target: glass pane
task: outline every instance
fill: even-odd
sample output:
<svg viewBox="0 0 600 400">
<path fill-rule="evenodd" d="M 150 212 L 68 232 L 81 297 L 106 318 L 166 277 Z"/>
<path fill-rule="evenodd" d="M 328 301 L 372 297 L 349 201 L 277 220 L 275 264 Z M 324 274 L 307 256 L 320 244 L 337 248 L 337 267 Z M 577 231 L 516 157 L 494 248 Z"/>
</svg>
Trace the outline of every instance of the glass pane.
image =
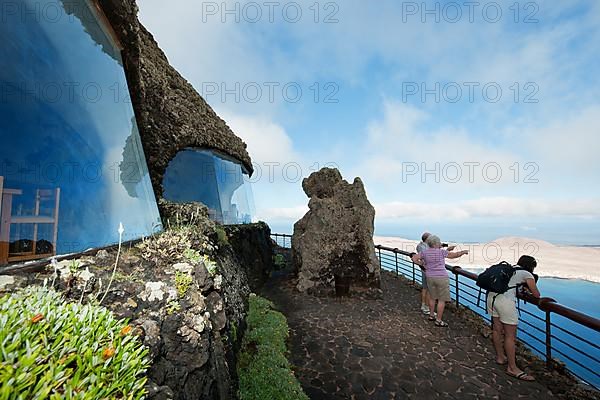
<svg viewBox="0 0 600 400">
<path fill-rule="evenodd" d="M 10 240 L 11 254 L 22 248 L 32 248 L 35 240 L 44 240 L 60 254 L 116 243 L 118 239 L 117 229 L 120 222 L 125 226 L 124 240 L 129 240 L 151 234 L 161 228 L 159 215 L 151 185 L 132 106 L 127 96 L 128 90 L 119 49 L 85 1 L 18 0 L 11 3 L 0 26 L 0 61 L 0 176 L 4 176 L 3 223 L 11 226 L 2 241 Z M 57 239 L 54 244 L 55 219 Z"/>
<path fill-rule="evenodd" d="M 244 174 L 239 163 L 228 159 L 208 150 L 187 149 L 178 153 L 169 165 L 164 176 L 163 185 L 165 199 L 176 202 L 187 202 L 196 201 L 205 204 L 209 209 L 209 214 L 213 220 L 225 224 L 251 223 L 254 213 L 252 195 L 250 184 L 244 180 Z"/>
</svg>

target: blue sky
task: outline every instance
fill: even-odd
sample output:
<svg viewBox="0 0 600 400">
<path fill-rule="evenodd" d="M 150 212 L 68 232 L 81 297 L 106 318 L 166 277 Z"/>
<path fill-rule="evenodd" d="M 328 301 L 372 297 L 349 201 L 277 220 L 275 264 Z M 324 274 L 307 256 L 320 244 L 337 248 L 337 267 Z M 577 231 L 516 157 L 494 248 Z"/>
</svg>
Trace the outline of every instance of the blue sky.
<svg viewBox="0 0 600 400">
<path fill-rule="evenodd" d="M 377 225 L 390 234 L 396 227 L 502 225 L 502 233 L 542 237 L 550 230 L 568 232 L 580 230 L 586 243 L 599 243 L 600 113 L 600 2 L 570 0 L 526 2 L 505 1 L 479 2 L 470 8 L 467 2 L 340 1 L 336 2 L 203 2 L 176 0 L 167 7 L 159 0 L 140 0 L 140 18 L 155 37 L 173 65 L 188 79 L 247 145 L 257 168 L 254 191 L 258 217 L 282 229 L 301 217 L 307 208 L 300 180 L 320 166 L 336 164 L 347 181 L 360 175 L 377 212 Z"/>
</svg>

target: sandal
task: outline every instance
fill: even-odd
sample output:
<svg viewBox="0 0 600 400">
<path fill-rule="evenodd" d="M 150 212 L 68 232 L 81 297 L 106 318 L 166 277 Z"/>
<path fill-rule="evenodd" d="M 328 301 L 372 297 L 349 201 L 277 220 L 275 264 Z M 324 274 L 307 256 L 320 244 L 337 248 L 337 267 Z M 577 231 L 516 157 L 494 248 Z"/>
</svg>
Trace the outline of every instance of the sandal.
<svg viewBox="0 0 600 400">
<path fill-rule="evenodd" d="M 518 374 L 514 374 L 507 371 L 507 375 L 520 380 L 527 381 L 532 382 L 530 381 L 535 381 L 535 379 L 533 376 L 529 375 L 524 371 Z"/>
<path fill-rule="evenodd" d="M 434 321 L 437 319 L 435 317 L 430 315 L 428 318 L 429 321 Z"/>
<path fill-rule="evenodd" d="M 436 320 L 435 322 L 435 326 L 440 327 L 448 327 L 449 325 L 445 322 L 440 320 Z"/>
</svg>

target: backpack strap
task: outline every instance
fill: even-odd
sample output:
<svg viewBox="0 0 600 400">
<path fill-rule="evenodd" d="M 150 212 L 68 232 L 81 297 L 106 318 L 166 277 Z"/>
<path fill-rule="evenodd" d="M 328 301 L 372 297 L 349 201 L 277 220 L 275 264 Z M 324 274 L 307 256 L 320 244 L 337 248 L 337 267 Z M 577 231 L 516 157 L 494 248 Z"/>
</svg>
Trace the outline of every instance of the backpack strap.
<svg viewBox="0 0 600 400">
<path fill-rule="evenodd" d="M 490 308 L 492 309 L 493 312 L 493 308 L 495 303 L 496 298 L 501 294 L 496 293 L 493 297 L 492 303 Z"/>
</svg>

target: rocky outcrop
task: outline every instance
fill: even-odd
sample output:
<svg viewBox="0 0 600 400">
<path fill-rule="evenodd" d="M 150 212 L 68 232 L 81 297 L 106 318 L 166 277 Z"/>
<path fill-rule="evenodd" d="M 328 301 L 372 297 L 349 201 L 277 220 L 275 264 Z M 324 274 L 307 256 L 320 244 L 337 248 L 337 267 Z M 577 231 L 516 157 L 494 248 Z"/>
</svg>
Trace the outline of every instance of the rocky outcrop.
<svg viewBox="0 0 600 400">
<path fill-rule="evenodd" d="M 119 255 L 116 272 L 108 293 L 102 303 L 121 318 L 128 318 L 150 351 L 151 366 L 148 372 L 148 399 L 179 399 L 183 400 L 212 399 L 237 399 L 237 356 L 244 330 L 248 297 L 250 292 L 245 272 L 240 266 L 231 246 L 218 242 L 215 224 L 207 218 L 205 207 L 198 204 L 182 205 L 162 204 L 170 217 L 195 224 L 174 225 L 174 221 L 165 232 L 123 250 Z M 37 274 L 26 273 L 0 277 L 0 292 L 12 290 L 19 286 L 45 283 L 52 285 L 70 300 L 87 302 L 102 299 L 107 288 L 117 256 L 117 249 L 97 251 L 96 255 L 58 262 Z"/>
<path fill-rule="evenodd" d="M 157 198 L 162 197 L 162 178 L 169 163 L 179 151 L 189 147 L 197 147 L 215 149 L 240 161 L 250 174 L 254 170 L 244 144 L 196 91 L 169 63 L 165 55 L 158 46 L 151 33 L 147 31 L 137 18 L 138 10 L 135 0 L 98 0 L 123 47 L 122 55 L 133 106 L 154 190 Z"/>
<path fill-rule="evenodd" d="M 343 179 L 337 169 L 324 168 L 305 179 L 302 184 L 304 191 L 310 199 L 309 210 L 305 216 L 295 224 L 292 245 L 293 262 L 298 271 L 298 281 L 297 288 L 301 291 L 309 291 L 316 294 L 330 294 L 347 292 L 368 297 L 377 297 L 381 295 L 379 266 L 375 253 L 373 238 L 375 212 L 366 195 L 362 181 L 357 177 L 351 185 Z"/>
<path fill-rule="evenodd" d="M 270 237 L 271 231 L 268 225 L 262 221 L 256 224 L 236 225 L 225 226 L 224 228 L 227 234 L 228 241 L 234 250 L 236 256 L 241 266 L 245 269 L 251 290 L 255 292 L 259 290 L 269 277 L 274 268 L 273 261 L 273 243 Z"/>
</svg>

